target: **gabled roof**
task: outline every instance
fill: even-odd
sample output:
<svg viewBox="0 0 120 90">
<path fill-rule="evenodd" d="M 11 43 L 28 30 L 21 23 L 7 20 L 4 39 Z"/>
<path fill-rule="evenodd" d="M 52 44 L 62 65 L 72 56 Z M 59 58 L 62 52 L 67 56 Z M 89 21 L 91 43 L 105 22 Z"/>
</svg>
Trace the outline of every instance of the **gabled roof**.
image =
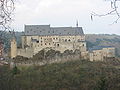
<svg viewBox="0 0 120 90">
<path fill-rule="evenodd" d="M 50 25 L 25 25 L 25 35 L 31 35 L 36 36 L 34 35 L 47 36 L 53 36 L 54 35 L 65 36 L 72 35 L 70 36 L 75 35 L 84 35 L 82 27 L 50 27 Z"/>
</svg>

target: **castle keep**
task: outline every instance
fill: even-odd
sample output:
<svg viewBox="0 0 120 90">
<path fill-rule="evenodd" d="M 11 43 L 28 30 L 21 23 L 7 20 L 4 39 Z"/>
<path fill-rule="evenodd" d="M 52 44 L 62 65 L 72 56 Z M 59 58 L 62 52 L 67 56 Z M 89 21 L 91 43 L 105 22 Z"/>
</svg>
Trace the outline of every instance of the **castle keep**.
<svg viewBox="0 0 120 90">
<path fill-rule="evenodd" d="M 102 60 L 106 57 L 115 57 L 115 48 L 113 47 L 109 47 L 107 46 L 99 48 L 100 47 L 94 48 L 87 50 L 86 46 L 85 35 L 83 31 L 82 27 L 78 27 L 78 25 L 75 27 L 50 27 L 50 25 L 25 25 L 24 30 L 24 36 L 23 34 L 21 38 L 22 40 L 22 47 L 21 49 L 17 49 L 17 46 L 15 38 L 14 37 L 11 41 L 11 58 L 13 58 L 17 56 L 17 55 L 27 57 L 29 58 L 36 54 L 43 49 L 52 49 L 60 51 L 62 53 L 66 50 L 71 50 L 75 51 L 76 49 L 80 51 L 81 53 L 81 57 L 85 59 L 88 59 L 92 61 Z"/>
</svg>

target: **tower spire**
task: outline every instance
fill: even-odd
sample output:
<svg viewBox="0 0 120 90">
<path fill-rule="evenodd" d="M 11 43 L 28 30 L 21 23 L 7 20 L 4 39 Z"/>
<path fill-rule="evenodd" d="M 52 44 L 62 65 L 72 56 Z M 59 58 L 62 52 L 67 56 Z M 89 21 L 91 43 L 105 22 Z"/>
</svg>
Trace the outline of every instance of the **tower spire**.
<svg viewBox="0 0 120 90">
<path fill-rule="evenodd" d="M 76 22 L 76 27 L 78 27 L 78 19 Z"/>
</svg>

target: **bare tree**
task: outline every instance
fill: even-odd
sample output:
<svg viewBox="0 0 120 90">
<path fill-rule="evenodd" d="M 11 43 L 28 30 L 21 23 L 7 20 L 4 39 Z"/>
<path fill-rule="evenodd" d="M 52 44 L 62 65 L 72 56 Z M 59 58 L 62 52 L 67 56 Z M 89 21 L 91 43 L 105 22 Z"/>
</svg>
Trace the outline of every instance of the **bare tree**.
<svg viewBox="0 0 120 90">
<path fill-rule="evenodd" d="M 12 0 L 0 0 L 0 41 L 4 43 L 5 47 L 10 45 L 8 45 L 9 41 L 9 37 L 7 33 L 6 34 L 6 30 L 10 32 L 13 31 L 10 26 L 11 23 L 13 19 L 12 19 L 14 8 L 14 2 L 16 1 Z M 5 48 L 4 51 L 7 51 L 8 48 Z M 10 34 L 13 35 L 13 32 Z"/>
<path fill-rule="evenodd" d="M 118 7 L 119 9 L 118 3 L 120 0 L 104 0 L 107 1 L 111 2 L 111 11 L 108 12 L 104 14 L 98 14 L 94 12 L 91 13 L 91 20 L 93 20 L 93 16 L 103 17 L 109 15 L 117 15 L 117 19 L 112 23 L 117 23 L 120 18 L 120 13 L 118 11 Z"/>
<path fill-rule="evenodd" d="M 2 30 L 5 29 L 3 30 L 10 29 L 10 24 L 12 20 L 12 16 L 14 9 L 14 0 L 0 0 L 0 26 Z"/>
</svg>

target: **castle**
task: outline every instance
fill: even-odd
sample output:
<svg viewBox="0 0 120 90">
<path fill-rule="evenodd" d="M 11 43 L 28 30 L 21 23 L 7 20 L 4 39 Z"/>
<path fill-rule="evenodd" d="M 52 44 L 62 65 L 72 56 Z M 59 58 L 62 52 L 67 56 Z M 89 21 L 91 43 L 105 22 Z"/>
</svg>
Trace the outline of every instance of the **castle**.
<svg viewBox="0 0 120 90">
<path fill-rule="evenodd" d="M 26 57 L 30 58 L 34 56 L 33 55 L 37 54 L 39 51 L 46 48 L 51 49 L 57 50 L 61 52 L 61 53 L 65 51 L 66 50 L 71 50 L 75 51 L 76 49 L 80 51 L 81 53 L 81 55 L 84 59 L 89 58 L 91 61 L 96 60 L 103 60 L 104 57 L 115 57 L 115 49 L 114 47 L 110 47 L 106 46 L 107 47 L 101 47 L 99 50 L 98 48 L 96 49 L 87 50 L 86 46 L 85 35 L 83 31 L 82 27 L 78 27 L 78 23 L 76 26 L 77 27 L 50 27 L 50 25 L 25 25 L 25 27 L 24 36 L 23 34 L 21 38 L 22 40 L 22 47 L 21 49 L 17 49 L 17 44 L 15 39 L 14 37 L 11 41 L 11 58 L 13 58 L 17 56 L 17 55 Z"/>
</svg>

